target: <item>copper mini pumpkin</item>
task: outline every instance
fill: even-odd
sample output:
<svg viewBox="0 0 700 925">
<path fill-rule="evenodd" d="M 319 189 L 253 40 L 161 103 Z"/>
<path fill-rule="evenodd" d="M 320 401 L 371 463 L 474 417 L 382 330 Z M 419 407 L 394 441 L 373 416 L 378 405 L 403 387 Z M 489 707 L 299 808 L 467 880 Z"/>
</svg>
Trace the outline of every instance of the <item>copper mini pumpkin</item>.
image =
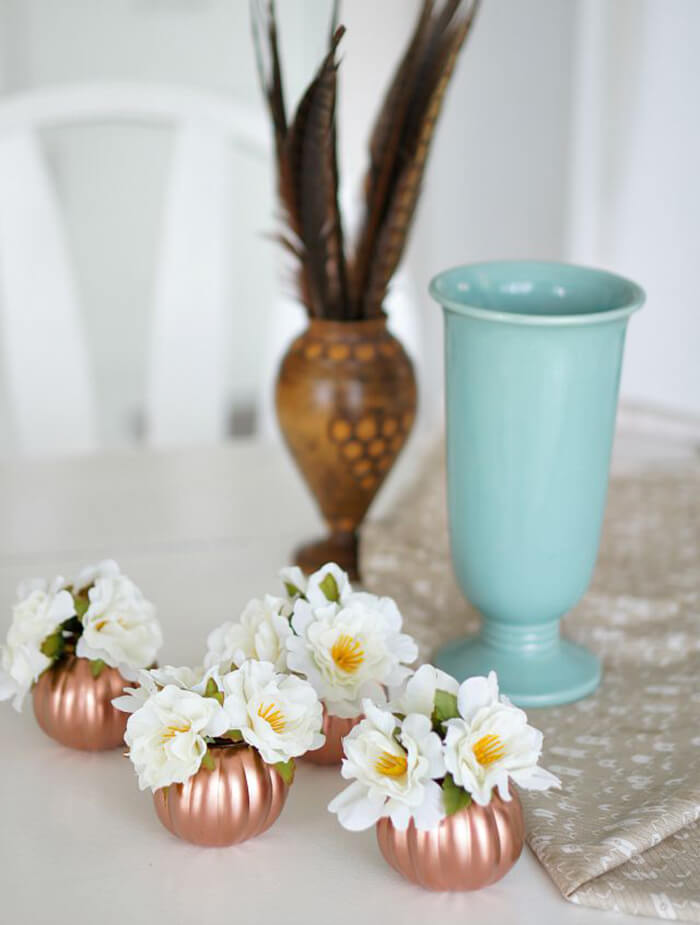
<svg viewBox="0 0 700 925">
<path fill-rule="evenodd" d="M 105 665 L 96 678 L 93 674 L 91 661 L 68 654 L 55 663 L 40 676 L 33 690 L 33 707 L 38 724 L 47 735 L 64 745 L 72 748 L 91 751 L 116 748 L 122 744 L 128 716 L 111 705 L 112 699 L 121 695 L 128 684 L 117 669 Z"/>
<path fill-rule="evenodd" d="M 340 765 L 344 756 L 342 740 L 363 718 L 362 714 L 352 718 L 345 718 L 329 715 L 324 705 L 322 731 L 326 738 L 324 745 L 320 748 L 307 752 L 304 757 L 305 760 L 318 765 L 328 766 L 333 765 Z"/>
<path fill-rule="evenodd" d="M 331 531 L 328 538 L 302 546 L 295 554 L 296 562 L 305 572 L 312 572 L 328 561 L 335 561 L 353 577 L 357 577 L 357 531 L 384 478 L 391 469 L 412 428 L 416 410 L 416 385 L 412 363 L 398 340 L 387 330 L 385 317 L 364 321 L 344 322 L 313 319 L 304 333 L 293 342 L 282 360 L 276 387 L 276 404 L 279 423 L 286 442 Z"/>
<path fill-rule="evenodd" d="M 480 889 L 499 880 L 510 870 L 520 856 L 524 841 L 524 825 L 521 806 L 517 793 L 511 788 L 511 801 L 503 801 L 495 791 L 490 802 L 485 808 L 475 803 L 445 819 L 432 831 L 418 831 L 412 820 L 405 831 L 397 830 L 389 818 L 381 819 L 376 828 L 379 847 L 387 862 L 407 879 L 427 889 L 439 891 L 460 891 Z"/>
<path fill-rule="evenodd" d="M 285 804 L 289 788 L 275 768 L 265 763 L 255 749 L 241 745 L 209 748 L 214 765 L 212 770 L 203 767 L 184 783 L 156 790 L 153 797 L 158 818 L 171 833 L 187 841 L 204 846 L 229 846 L 259 835 L 266 831 L 278 818 Z"/>
</svg>

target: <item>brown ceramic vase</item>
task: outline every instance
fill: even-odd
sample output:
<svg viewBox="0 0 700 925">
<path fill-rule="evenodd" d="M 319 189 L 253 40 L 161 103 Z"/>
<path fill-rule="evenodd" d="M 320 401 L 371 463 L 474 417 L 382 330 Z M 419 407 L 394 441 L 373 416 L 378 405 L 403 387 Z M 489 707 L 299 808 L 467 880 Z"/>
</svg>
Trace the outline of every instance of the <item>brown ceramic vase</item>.
<svg viewBox="0 0 700 925">
<path fill-rule="evenodd" d="M 484 808 L 475 803 L 442 821 L 436 829 L 429 831 L 418 831 L 412 820 L 405 832 L 397 830 L 390 819 L 381 819 L 376 828 L 379 847 L 387 862 L 408 880 L 427 889 L 439 891 L 462 891 L 479 889 L 499 880 L 510 870 L 520 856 L 524 841 L 524 824 L 521 805 L 517 793 L 511 788 L 511 801 L 504 801 L 494 792 L 490 804 Z"/>
<path fill-rule="evenodd" d="M 411 430 L 416 412 L 416 385 L 412 363 L 398 340 L 387 330 L 385 318 L 354 322 L 311 320 L 307 329 L 292 343 L 282 361 L 276 387 L 277 414 L 284 438 L 331 531 L 327 538 L 305 545 L 295 552 L 295 562 L 308 574 L 329 561 L 335 561 L 357 579 L 357 530 L 387 473 L 391 469 Z"/>
<path fill-rule="evenodd" d="M 344 755 L 342 740 L 363 718 L 363 714 L 352 718 L 345 718 L 329 715 L 324 705 L 322 731 L 326 738 L 324 745 L 320 748 L 307 752 L 304 756 L 304 760 L 314 764 L 326 766 L 340 766 Z"/>
<path fill-rule="evenodd" d="M 275 769 L 264 762 L 257 751 L 245 745 L 209 747 L 214 763 L 214 770 L 202 768 L 183 784 L 176 784 L 157 790 L 153 796 L 155 808 L 159 819 L 170 832 L 180 838 L 195 844 L 205 846 L 230 846 L 261 834 L 267 830 L 279 816 L 285 804 L 289 788 Z"/>
<path fill-rule="evenodd" d="M 33 707 L 38 724 L 47 735 L 64 745 L 72 748 L 91 751 L 111 749 L 122 745 L 128 715 L 113 707 L 111 701 L 122 694 L 125 686 L 130 685 L 115 668 L 104 666 L 98 677 L 93 677 L 89 660 L 71 655 L 61 659 L 43 673 L 33 688 Z"/>
</svg>

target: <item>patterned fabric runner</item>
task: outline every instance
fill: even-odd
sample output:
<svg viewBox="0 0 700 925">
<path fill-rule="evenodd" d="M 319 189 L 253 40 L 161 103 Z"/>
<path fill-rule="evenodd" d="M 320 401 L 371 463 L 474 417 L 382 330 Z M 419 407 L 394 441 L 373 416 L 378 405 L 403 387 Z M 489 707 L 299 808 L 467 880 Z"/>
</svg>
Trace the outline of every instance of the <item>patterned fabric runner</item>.
<svg viewBox="0 0 700 925">
<path fill-rule="evenodd" d="M 569 706 L 528 711 L 532 721 L 546 733 L 543 764 L 563 779 L 562 791 L 523 794 L 530 846 L 566 898 L 582 905 L 667 919 L 700 922 L 700 467 L 690 463 L 674 468 L 612 478 L 599 559 L 592 584 L 583 601 L 562 621 L 565 635 L 594 649 L 604 659 L 604 680 L 597 694 Z M 464 600 L 452 576 L 448 550 L 443 453 L 434 452 L 419 479 L 389 519 L 365 525 L 361 553 L 361 565 L 366 585 L 396 598 L 426 661 L 437 645 L 478 628 L 478 617 Z"/>
</svg>

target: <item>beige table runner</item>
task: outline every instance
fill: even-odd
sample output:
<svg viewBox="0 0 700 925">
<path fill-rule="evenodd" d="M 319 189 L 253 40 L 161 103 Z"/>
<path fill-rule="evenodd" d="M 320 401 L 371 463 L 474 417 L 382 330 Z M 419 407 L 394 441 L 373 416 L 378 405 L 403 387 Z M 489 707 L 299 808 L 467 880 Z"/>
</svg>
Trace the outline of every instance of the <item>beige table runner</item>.
<svg viewBox="0 0 700 925">
<path fill-rule="evenodd" d="M 529 844 L 565 897 L 584 906 L 700 923 L 700 466 L 689 464 L 612 479 L 603 538 L 594 581 L 581 603 L 563 621 L 565 635 L 594 649 L 605 660 L 604 682 L 596 694 L 573 705 L 529 712 L 533 722 L 545 731 L 544 766 L 561 776 L 562 791 L 524 795 Z M 451 573 L 448 550 L 443 458 L 436 450 L 419 479 L 387 520 L 366 525 L 360 553 L 366 586 L 397 598 L 409 629 L 419 641 L 423 660 L 441 643 L 478 627 L 478 618 L 460 594 Z"/>
</svg>

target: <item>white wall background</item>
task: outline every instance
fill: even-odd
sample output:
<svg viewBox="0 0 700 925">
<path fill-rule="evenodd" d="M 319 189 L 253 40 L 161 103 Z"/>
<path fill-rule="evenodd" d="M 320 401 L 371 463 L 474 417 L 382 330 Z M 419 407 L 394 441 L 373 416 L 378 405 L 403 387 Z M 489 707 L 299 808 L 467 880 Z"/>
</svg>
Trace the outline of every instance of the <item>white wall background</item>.
<svg viewBox="0 0 700 925">
<path fill-rule="evenodd" d="M 700 64 L 693 51 L 700 39 L 700 2 L 683 0 L 484 0 L 478 23 L 459 64 L 436 137 L 408 262 L 418 287 L 426 362 L 423 385 L 424 414 L 438 416 L 441 400 L 441 324 L 439 312 L 424 293 L 430 275 L 449 264 L 503 256 L 569 258 L 609 266 L 635 277 L 649 290 L 649 306 L 631 322 L 623 390 L 630 397 L 700 413 L 700 316 L 692 277 L 698 250 L 700 131 L 697 116 Z M 163 133 L 104 127 L 51 133 L 45 143 L 65 207 L 91 351 L 95 354 L 104 443 L 113 445 L 133 440 L 145 380 L 152 273 L 170 144 Z M 183 84 L 247 100 L 259 100 L 244 0 L 0 0 L 0 94 L 11 94 L 32 87 L 102 79 L 128 79 Z M 348 28 L 341 70 L 341 158 L 347 185 L 354 186 L 362 170 L 367 133 L 382 91 L 412 23 L 417 0 L 345 0 L 342 18 Z M 270 172 L 262 165 L 247 176 L 244 200 L 223 205 L 239 210 L 248 244 L 240 258 L 243 278 L 230 321 L 230 393 L 245 403 L 260 390 L 265 339 L 279 282 L 273 247 L 260 236 L 274 226 Z M 293 97 L 320 58 L 327 30 L 328 0 L 280 0 L 283 49 Z"/>
<path fill-rule="evenodd" d="M 580 0 L 576 16 L 574 94 L 572 98 L 573 136 L 568 216 L 568 251 L 574 259 L 607 267 L 637 279 L 647 291 L 648 305 L 630 324 L 622 386 L 624 395 L 694 413 L 700 412 L 700 296 L 697 290 L 697 265 L 700 249 L 700 4 L 696 0 Z"/>
</svg>

